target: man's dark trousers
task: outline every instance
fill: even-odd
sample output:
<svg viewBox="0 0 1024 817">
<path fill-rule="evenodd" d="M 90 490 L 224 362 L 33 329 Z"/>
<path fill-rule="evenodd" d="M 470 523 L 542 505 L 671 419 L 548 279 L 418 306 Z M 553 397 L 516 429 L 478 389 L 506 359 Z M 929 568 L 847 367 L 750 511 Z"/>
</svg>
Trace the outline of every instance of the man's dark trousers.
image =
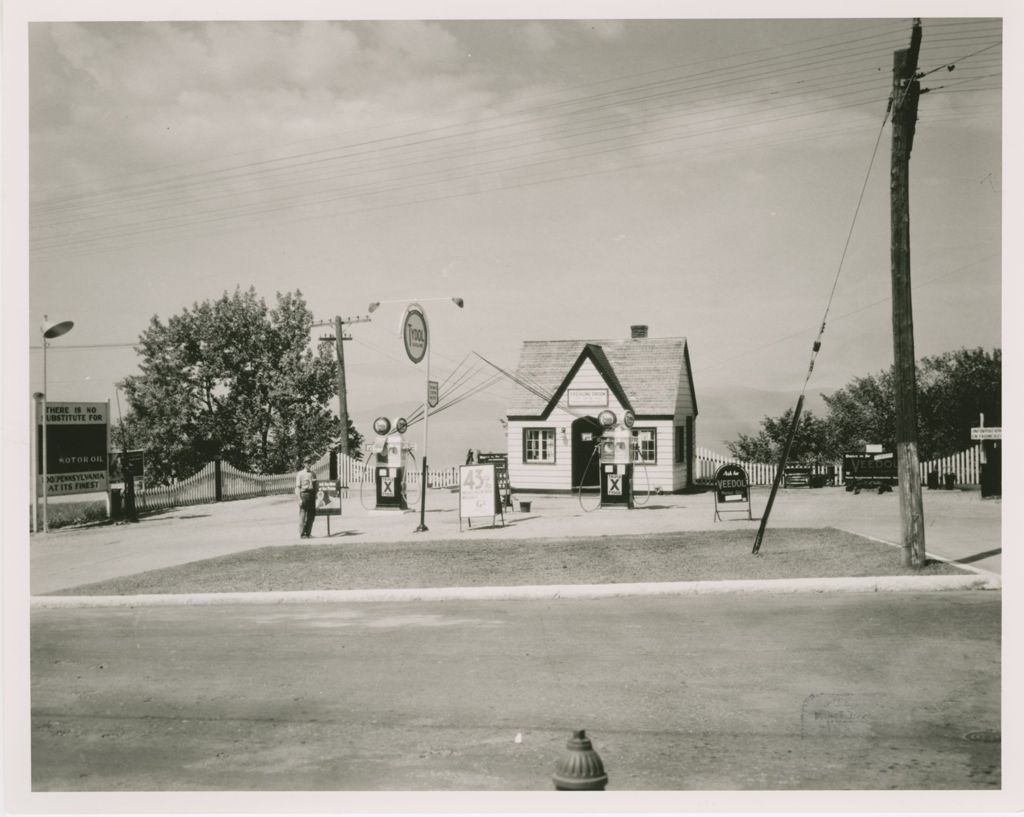
<svg viewBox="0 0 1024 817">
<path fill-rule="evenodd" d="M 310 537 L 316 511 L 315 504 L 316 493 L 313 491 L 300 491 L 300 536 L 305 537 Z"/>
</svg>

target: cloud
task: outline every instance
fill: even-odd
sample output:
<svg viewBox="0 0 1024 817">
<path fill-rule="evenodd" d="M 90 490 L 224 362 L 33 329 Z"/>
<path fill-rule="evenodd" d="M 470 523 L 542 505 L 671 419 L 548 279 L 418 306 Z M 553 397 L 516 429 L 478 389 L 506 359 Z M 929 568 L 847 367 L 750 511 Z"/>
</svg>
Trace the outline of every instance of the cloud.
<svg viewBox="0 0 1024 817">
<path fill-rule="evenodd" d="M 151 163 L 163 165 L 238 152 L 258 144 L 282 146 L 290 140 L 324 138 L 388 122 L 444 117 L 445 112 L 486 101 L 481 75 L 465 70 L 464 53 L 456 37 L 438 22 L 292 22 L 80 23 L 37 24 L 32 40 L 32 127 L 33 151 L 33 177 L 44 186 L 112 175 Z"/>
</svg>

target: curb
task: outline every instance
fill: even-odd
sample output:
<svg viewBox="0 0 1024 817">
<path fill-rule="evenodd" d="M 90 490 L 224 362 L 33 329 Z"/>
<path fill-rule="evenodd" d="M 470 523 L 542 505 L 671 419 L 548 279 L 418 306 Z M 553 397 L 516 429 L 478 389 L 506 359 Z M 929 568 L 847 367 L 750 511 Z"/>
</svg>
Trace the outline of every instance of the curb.
<svg viewBox="0 0 1024 817">
<path fill-rule="evenodd" d="M 905 576 L 712 581 L 575 585 L 544 585 L 536 586 L 421 588 L 181 594 L 152 594 L 125 596 L 33 596 L 30 601 L 31 609 L 98 607 L 130 607 L 195 606 L 238 604 L 355 603 L 474 600 L 534 600 L 589 599 L 653 596 L 694 596 L 736 594 L 785 594 L 839 592 L 867 593 L 886 592 L 924 592 L 1002 589 L 999 576 L 963 575 L 925 577 Z"/>
</svg>

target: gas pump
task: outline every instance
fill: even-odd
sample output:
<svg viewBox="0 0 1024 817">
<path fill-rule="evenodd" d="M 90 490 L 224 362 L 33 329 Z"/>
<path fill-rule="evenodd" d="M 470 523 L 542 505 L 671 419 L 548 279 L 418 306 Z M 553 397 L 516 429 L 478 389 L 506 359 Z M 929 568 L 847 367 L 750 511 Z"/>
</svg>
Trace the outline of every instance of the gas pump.
<svg viewBox="0 0 1024 817">
<path fill-rule="evenodd" d="M 634 449 L 631 429 L 634 423 L 634 415 L 629 409 L 625 412 L 622 423 L 618 425 L 616 414 L 607 408 L 598 415 L 599 422 L 605 430 L 600 439 L 599 449 L 600 455 L 600 506 L 621 507 L 633 508 L 633 471 Z"/>
<path fill-rule="evenodd" d="M 404 418 L 397 418 L 393 428 L 390 420 L 385 417 L 377 417 L 372 425 L 376 435 L 371 451 L 374 457 L 376 508 L 406 510 L 407 506 L 403 489 L 405 476 L 404 459 L 407 446 L 402 437 L 408 425 Z"/>
</svg>

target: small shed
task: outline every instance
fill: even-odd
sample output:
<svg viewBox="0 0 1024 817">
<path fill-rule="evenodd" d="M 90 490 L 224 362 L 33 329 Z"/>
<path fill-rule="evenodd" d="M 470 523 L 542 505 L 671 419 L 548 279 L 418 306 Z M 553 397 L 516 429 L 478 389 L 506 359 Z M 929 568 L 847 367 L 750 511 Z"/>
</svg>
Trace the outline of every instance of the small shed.
<svg viewBox="0 0 1024 817">
<path fill-rule="evenodd" d="M 514 490 L 534 492 L 564 492 L 599 486 L 598 441 L 603 431 L 596 416 L 604 409 L 611 409 L 620 420 L 628 409 L 635 415 L 634 433 L 640 458 L 634 466 L 634 484 L 637 492 L 651 491 L 678 492 L 692 487 L 695 475 L 694 432 L 697 407 L 686 338 L 650 338 L 646 326 L 633 326 L 630 339 L 524 341 L 516 373 L 518 387 L 507 413 L 509 479 Z"/>
</svg>

